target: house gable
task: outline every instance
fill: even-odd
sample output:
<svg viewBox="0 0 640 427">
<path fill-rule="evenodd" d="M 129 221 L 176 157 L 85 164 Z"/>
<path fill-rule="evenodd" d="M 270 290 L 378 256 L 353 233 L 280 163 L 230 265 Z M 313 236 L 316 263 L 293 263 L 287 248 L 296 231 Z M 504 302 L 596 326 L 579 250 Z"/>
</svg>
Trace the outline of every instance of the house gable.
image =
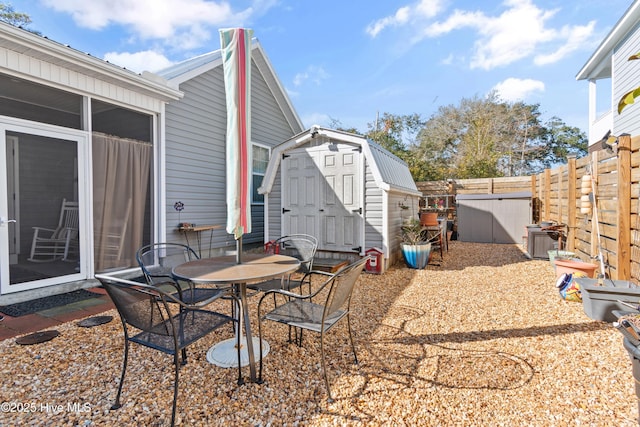
<svg viewBox="0 0 640 427">
<path fill-rule="evenodd" d="M 183 236 L 172 232 L 178 222 L 183 221 L 199 224 L 215 224 L 222 225 L 226 223 L 226 163 L 225 158 L 226 104 L 223 67 L 219 51 L 215 51 L 175 65 L 159 73 L 185 95 L 180 101 L 168 104 L 166 110 L 166 171 L 167 239 L 179 241 Z M 252 52 L 251 92 L 251 138 L 253 143 L 269 149 L 302 129 L 301 122 L 274 74 L 261 47 L 255 43 Z M 253 203 L 252 208 L 252 233 L 242 239 L 246 243 L 261 242 L 263 237 L 265 206 L 261 203 Z M 221 248 L 234 245 L 233 237 L 224 232 L 214 232 L 212 248 Z M 179 215 L 172 207 L 176 201 L 182 201 L 186 207 Z"/>
</svg>

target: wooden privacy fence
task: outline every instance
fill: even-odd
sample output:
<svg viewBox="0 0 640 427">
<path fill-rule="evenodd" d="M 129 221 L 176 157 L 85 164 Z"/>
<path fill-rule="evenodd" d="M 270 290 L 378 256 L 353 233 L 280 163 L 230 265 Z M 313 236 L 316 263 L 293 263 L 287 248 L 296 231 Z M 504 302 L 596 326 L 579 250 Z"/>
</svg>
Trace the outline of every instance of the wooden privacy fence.
<svg viewBox="0 0 640 427">
<path fill-rule="evenodd" d="M 610 278 L 640 281 L 640 196 L 640 136 L 621 135 L 611 152 L 604 149 L 593 152 L 588 156 L 579 159 L 569 158 L 567 164 L 533 176 L 450 181 L 447 187 L 456 194 L 494 194 L 527 191 L 532 193 L 534 222 L 551 221 L 566 225 L 566 240 L 565 249 L 576 253 L 582 260 L 598 263 L 600 253 Z M 431 183 L 418 183 L 418 187 L 427 197 L 434 188 L 443 191 L 444 186 Z M 587 214 L 586 207 L 589 201 L 593 202 L 591 210 Z M 588 192 L 582 190 L 583 186 L 591 187 Z"/>
</svg>

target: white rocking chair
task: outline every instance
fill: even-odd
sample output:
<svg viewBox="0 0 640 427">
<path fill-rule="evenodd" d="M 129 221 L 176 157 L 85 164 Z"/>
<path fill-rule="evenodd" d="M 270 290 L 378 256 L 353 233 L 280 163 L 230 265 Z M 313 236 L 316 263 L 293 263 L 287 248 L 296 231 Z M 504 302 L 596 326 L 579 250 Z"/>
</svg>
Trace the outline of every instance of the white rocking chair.
<svg viewBox="0 0 640 427">
<path fill-rule="evenodd" d="M 30 255 L 28 260 L 32 262 L 50 262 L 59 259 L 66 261 L 69 259 L 70 249 L 78 247 L 79 219 L 79 207 L 78 202 L 70 202 L 63 198 L 58 225 L 55 229 L 40 227 L 33 227 L 34 233 Z"/>
</svg>

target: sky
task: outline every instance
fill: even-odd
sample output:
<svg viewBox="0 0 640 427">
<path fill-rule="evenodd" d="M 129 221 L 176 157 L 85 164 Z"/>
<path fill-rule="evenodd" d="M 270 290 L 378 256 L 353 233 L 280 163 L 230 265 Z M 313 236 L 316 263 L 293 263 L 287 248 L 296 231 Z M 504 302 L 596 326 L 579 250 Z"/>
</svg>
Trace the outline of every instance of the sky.
<svg viewBox="0 0 640 427">
<path fill-rule="evenodd" d="M 443 106 L 458 105 L 463 98 L 482 97 L 495 90 L 503 101 L 539 104 L 543 122 L 555 116 L 587 133 L 588 127 L 588 83 L 574 78 L 601 42 L 633 2 L 629 0 L 508 0 L 502 1 L 408 0 L 230 0 L 2 0 L 33 19 L 30 28 L 53 40 L 136 72 L 159 70 L 173 64 L 220 48 L 219 29 L 233 27 L 252 28 L 306 129 L 315 124 L 328 127 L 334 124 L 364 132 L 384 113 L 397 115 L 418 114 L 426 121 Z"/>
</svg>

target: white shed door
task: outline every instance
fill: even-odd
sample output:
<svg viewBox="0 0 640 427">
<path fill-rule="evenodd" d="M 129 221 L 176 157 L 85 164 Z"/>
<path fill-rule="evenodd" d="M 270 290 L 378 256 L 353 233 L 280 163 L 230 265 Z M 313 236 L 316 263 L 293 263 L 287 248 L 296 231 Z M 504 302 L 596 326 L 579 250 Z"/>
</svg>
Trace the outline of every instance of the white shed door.
<svg viewBox="0 0 640 427">
<path fill-rule="evenodd" d="M 319 228 L 319 173 L 315 156 L 305 151 L 288 152 L 282 162 L 283 185 L 282 192 L 282 223 L 283 235 L 287 235 L 300 233 L 318 236 Z"/>
<path fill-rule="evenodd" d="M 362 222 L 363 220 L 361 154 L 358 148 L 345 144 L 331 144 L 329 149 L 326 144 L 303 151 L 293 151 L 283 160 L 283 230 L 285 235 L 297 232 L 311 234 L 319 239 L 319 250 L 344 251 L 361 251 Z"/>
</svg>

